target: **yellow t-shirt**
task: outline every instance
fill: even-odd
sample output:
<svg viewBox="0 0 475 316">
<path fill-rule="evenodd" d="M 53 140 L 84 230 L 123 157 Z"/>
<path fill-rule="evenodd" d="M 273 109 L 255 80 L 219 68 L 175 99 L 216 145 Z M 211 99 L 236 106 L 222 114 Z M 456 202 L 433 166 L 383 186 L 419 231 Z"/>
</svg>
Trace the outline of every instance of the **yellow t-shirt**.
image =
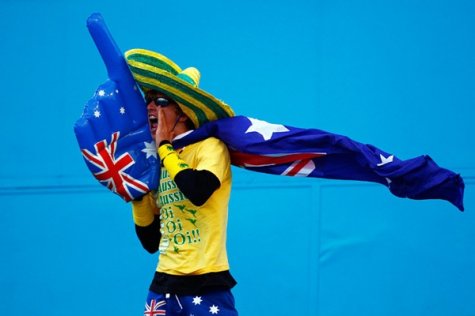
<svg viewBox="0 0 475 316">
<path fill-rule="evenodd" d="M 215 138 L 209 138 L 178 150 L 179 156 L 192 168 L 198 170 L 207 170 L 213 173 L 219 180 L 221 185 L 211 196 L 205 204 L 199 207 L 194 205 L 184 196 L 175 183 L 170 177 L 166 168 L 162 168 L 160 178 L 159 189 L 157 197 L 157 204 L 160 208 L 161 238 L 159 249 L 160 255 L 156 271 L 174 275 L 194 275 L 229 270 L 226 248 L 226 236 L 228 212 L 228 205 L 231 188 L 231 173 L 229 153 L 224 143 Z"/>
</svg>

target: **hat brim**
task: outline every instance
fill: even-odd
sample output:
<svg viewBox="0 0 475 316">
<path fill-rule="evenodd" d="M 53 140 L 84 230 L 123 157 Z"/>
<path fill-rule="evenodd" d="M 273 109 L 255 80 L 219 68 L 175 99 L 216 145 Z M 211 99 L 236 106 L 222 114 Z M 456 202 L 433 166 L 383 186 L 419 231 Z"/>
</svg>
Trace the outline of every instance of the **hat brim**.
<svg viewBox="0 0 475 316">
<path fill-rule="evenodd" d="M 128 51 L 125 55 L 127 62 L 136 82 L 144 92 L 151 90 L 156 90 L 164 93 L 175 100 L 183 111 L 190 119 L 193 123 L 195 127 L 200 127 L 206 122 L 228 117 L 234 116 L 234 112 L 227 104 L 201 89 L 176 76 L 181 70 L 176 64 L 164 56 L 157 53 L 141 49 L 136 49 Z"/>
</svg>

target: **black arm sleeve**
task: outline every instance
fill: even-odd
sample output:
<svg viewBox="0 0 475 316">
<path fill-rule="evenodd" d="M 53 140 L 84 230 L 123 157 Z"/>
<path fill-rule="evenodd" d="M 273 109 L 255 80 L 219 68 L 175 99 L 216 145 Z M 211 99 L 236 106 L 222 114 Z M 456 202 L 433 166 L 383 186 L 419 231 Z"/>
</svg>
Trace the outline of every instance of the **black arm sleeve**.
<svg viewBox="0 0 475 316">
<path fill-rule="evenodd" d="M 180 190 L 194 205 L 199 206 L 203 205 L 209 198 L 215 190 L 219 188 L 221 184 L 219 180 L 216 175 L 211 172 L 207 170 L 202 170 L 186 169 L 177 173 L 174 180 L 176 184 Z"/>
<path fill-rule="evenodd" d="M 135 226 L 136 233 L 144 249 L 153 254 L 158 251 L 161 236 L 160 229 L 160 221 L 159 216 L 155 215 L 154 220 L 150 225 L 144 227 L 136 225 Z"/>
</svg>

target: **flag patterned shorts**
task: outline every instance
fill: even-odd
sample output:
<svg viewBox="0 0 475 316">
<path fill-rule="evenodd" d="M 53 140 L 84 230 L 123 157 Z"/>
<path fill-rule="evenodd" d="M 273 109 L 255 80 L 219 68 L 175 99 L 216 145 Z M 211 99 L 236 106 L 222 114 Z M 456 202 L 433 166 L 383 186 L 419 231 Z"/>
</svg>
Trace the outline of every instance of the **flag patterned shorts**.
<svg viewBox="0 0 475 316">
<path fill-rule="evenodd" d="M 230 290 L 222 291 L 210 292 L 203 295 L 186 295 L 164 294 L 158 294 L 151 291 L 149 292 L 145 306 L 144 316 L 157 316 L 161 315 L 176 316 L 210 316 L 214 315 L 223 316 L 237 316 L 238 314 L 235 308 L 234 298 Z"/>
</svg>

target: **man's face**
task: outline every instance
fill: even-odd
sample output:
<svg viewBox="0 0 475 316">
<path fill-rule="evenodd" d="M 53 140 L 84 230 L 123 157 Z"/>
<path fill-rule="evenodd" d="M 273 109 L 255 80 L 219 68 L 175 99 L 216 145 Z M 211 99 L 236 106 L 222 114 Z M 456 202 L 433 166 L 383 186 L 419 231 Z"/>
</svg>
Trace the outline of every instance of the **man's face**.
<svg viewBox="0 0 475 316">
<path fill-rule="evenodd" d="M 163 117 L 169 127 L 173 127 L 178 119 L 179 112 L 178 105 L 174 101 L 164 94 L 153 90 L 146 93 L 145 99 L 147 104 L 147 110 L 150 130 L 152 137 L 154 137 L 159 123 L 158 120 L 158 112 L 159 106 L 163 111 Z M 162 103 L 158 102 L 158 106 L 155 101 L 158 98 L 163 98 L 169 102 L 162 100 L 161 99 Z"/>
</svg>

